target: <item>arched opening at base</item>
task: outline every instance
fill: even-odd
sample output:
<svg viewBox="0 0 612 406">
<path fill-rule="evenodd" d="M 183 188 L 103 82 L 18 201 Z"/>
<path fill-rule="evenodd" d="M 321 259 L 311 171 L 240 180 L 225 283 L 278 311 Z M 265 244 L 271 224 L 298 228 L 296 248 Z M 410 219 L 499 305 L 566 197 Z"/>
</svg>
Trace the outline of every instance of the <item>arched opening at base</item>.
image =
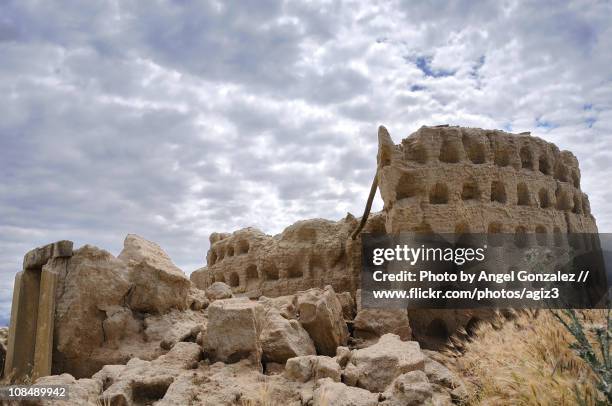
<svg viewBox="0 0 612 406">
<path fill-rule="evenodd" d="M 431 338 L 436 340 L 443 341 L 447 341 L 450 335 L 446 326 L 443 320 L 439 319 L 433 319 L 429 324 L 426 329 L 426 335 Z"/>
<path fill-rule="evenodd" d="M 234 273 L 231 273 L 229 279 L 229 283 L 230 287 L 238 287 L 240 282 L 239 281 L 239 276 L 236 272 L 232 272 Z"/>
</svg>

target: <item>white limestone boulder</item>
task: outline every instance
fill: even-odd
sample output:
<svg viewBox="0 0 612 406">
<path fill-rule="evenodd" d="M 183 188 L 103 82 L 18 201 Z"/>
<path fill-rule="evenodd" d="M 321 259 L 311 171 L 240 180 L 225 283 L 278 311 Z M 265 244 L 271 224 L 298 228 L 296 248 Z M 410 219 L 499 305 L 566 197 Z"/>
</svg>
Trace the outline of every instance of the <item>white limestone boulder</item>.
<svg viewBox="0 0 612 406">
<path fill-rule="evenodd" d="M 417 370 L 424 371 L 424 356 L 421 351 L 418 342 L 410 341 L 402 341 L 399 336 L 392 334 L 384 334 L 377 343 L 369 347 L 352 351 L 350 359 L 344 371 L 344 380 L 348 385 L 357 386 L 375 392 L 383 392 L 390 383 L 397 377 L 405 373 Z"/>
<path fill-rule="evenodd" d="M 88 377 L 106 364 L 122 362 L 122 355 L 114 350 L 118 342 L 137 330 L 130 311 L 123 306 L 131 286 L 128 277 L 128 270 L 125 263 L 106 251 L 90 245 L 86 245 L 75 251 L 67 266 L 57 270 L 58 278 L 54 333 L 56 338 L 54 343 L 53 370 L 66 372 L 78 378 Z M 105 346 L 110 347 L 111 351 L 104 351 Z M 103 330 L 109 327 L 109 335 Z"/>
<path fill-rule="evenodd" d="M 309 334 L 315 345 L 318 354 L 332 356 L 336 355 L 336 347 L 347 345 L 348 333 L 348 329 L 343 317 L 342 307 L 332 287 L 328 286 L 323 289 L 315 288 L 296 294 L 296 306 L 299 316 L 298 320 Z"/>
<path fill-rule="evenodd" d="M 299 356 L 317 354 L 313 342 L 308 333 L 300 324 L 297 320 L 284 318 L 278 310 L 272 308 L 265 313 L 264 322 L 260 338 L 263 352 L 263 360 L 266 362 L 284 363 L 287 359 Z"/>
<path fill-rule="evenodd" d="M 378 405 L 378 395 L 363 389 L 354 387 L 348 386 L 343 383 L 335 381 L 330 378 L 327 378 L 317 381 L 313 399 L 314 406 L 374 406 Z"/>
<path fill-rule="evenodd" d="M 312 380 L 316 380 L 324 378 L 329 378 L 336 382 L 339 382 L 341 378 L 341 369 L 339 364 L 331 357 L 323 356 L 310 355 L 308 356 L 303 356 L 288 359 L 285 368 L 285 376 L 290 380 L 303 383 Z"/>
<path fill-rule="evenodd" d="M 383 396 L 386 400 L 381 403 L 386 406 L 417 406 L 430 404 L 433 396 L 433 387 L 429 382 L 425 373 L 419 370 L 415 370 L 398 376 L 384 393 Z"/>
<path fill-rule="evenodd" d="M 222 282 L 215 282 L 209 286 L 206 290 L 206 296 L 211 302 L 217 300 L 232 298 L 233 296 L 232 290 L 230 286 Z"/>
<path fill-rule="evenodd" d="M 212 361 L 221 361 L 227 363 L 233 363 L 245 358 L 257 366 L 261 366 L 262 349 L 260 337 L 264 322 L 264 309 L 261 304 L 244 298 L 233 298 L 213 301 L 208 309 L 208 321 L 206 334 L 203 338 L 203 348 Z"/>
<path fill-rule="evenodd" d="M 187 309 L 187 298 L 190 290 L 191 282 L 181 270 L 173 264 L 170 258 L 159 245 L 134 234 L 129 234 L 124 241 L 124 247 L 118 258 L 122 260 L 128 265 L 130 281 L 133 285 L 129 299 L 129 305 L 133 310 L 152 313 L 163 313 L 172 308 Z"/>
</svg>

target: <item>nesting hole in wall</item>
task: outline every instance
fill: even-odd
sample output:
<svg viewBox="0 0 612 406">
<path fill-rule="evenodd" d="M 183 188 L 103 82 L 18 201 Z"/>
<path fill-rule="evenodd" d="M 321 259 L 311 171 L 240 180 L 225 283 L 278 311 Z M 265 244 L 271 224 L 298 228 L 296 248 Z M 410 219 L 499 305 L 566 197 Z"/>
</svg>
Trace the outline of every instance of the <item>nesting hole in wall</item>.
<svg viewBox="0 0 612 406">
<path fill-rule="evenodd" d="M 263 268 L 263 275 L 265 280 L 278 280 L 279 278 L 279 272 L 276 266 L 272 263 L 267 265 Z"/>
<path fill-rule="evenodd" d="M 566 191 L 559 189 L 558 189 L 556 193 L 556 208 L 559 210 L 569 210 L 572 208 L 572 204 L 570 199 Z"/>
<path fill-rule="evenodd" d="M 568 180 L 568 170 L 566 166 L 562 163 L 558 162 L 555 169 L 555 178 L 560 181 L 565 182 L 569 181 Z"/>
<path fill-rule="evenodd" d="M 248 253 L 249 249 L 250 249 L 249 244 L 248 242 L 244 240 L 240 240 L 237 245 L 237 254 L 244 254 Z"/>
<path fill-rule="evenodd" d="M 213 250 L 211 250 L 210 255 L 210 265 L 214 265 L 217 261 L 217 255 L 215 251 Z"/>
<path fill-rule="evenodd" d="M 472 163 L 477 164 L 483 164 L 485 161 L 485 152 L 484 145 L 477 141 L 473 141 L 464 135 L 463 140 L 463 144 L 469 159 Z"/>
<path fill-rule="evenodd" d="M 449 338 L 449 332 L 443 320 L 439 319 L 433 319 L 429 324 L 426 329 L 426 335 L 432 338 L 445 341 Z"/>
<path fill-rule="evenodd" d="M 491 201 L 493 202 L 506 203 L 507 199 L 505 187 L 503 183 L 504 182 L 497 181 L 493 181 L 491 185 Z"/>
<path fill-rule="evenodd" d="M 522 182 L 517 185 L 517 205 L 524 206 L 528 206 L 530 205 L 530 201 L 529 190 L 527 186 L 524 182 Z"/>
<path fill-rule="evenodd" d="M 412 173 L 408 173 L 404 172 L 401 176 L 396 189 L 396 199 L 399 200 L 416 196 L 420 193 L 420 181 Z"/>
<path fill-rule="evenodd" d="M 534 169 L 533 160 L 533 155 L 529 147 L 527 146 L 523 146 L 520 150 L 521 167 L 525 169 L 529 169 L 532 170 Z"/>
<path fill-rule="evenodd" d="M 573 207 L 572 212 L 577 214 L 581 214 L 582 212 L 582 206 L 580 197 L 576 195 L 574 195 L 573 202 Z"/>
<path fill-rule="evenodd" d="M 445 184 L 441 183 L 436 183 L 430 192 L 429 197 L 429 202 L 432 204 L 448 204 L 448 188 Z"/>
<path fill-rule="evenodd" d="M 462 200 L 477 200 L 479 197 L 479 192 L 478 187 L 475 181 L 471 180 L 463 184 L 461 196 Z"/>
<path fill-rule="evenodd" d="M 550 173 L 550 166 L 546 156 L 541 156 L 539 159 L 539 171 L 544 174 L 547 175 L 551 174 Z"/>
<path fill-rule="evenodd" d="M 536 228 L 536 240 L 538 245 L 542 246 L 546 246 L 547 244 L 547 231 L 545 227 L 539 224 Z"/>
<path fill-rule="evenodd" d="M 574 186 L 575 187 L 579 189 L 580 187 L 580 179 L 579 175 L 577 171 L 572 171 L 572 182 Z"/>
<path fill-rule="evenodd" d="M 420 144 L 415 144 L 408 152 L 408 159 L 416 162 L 422 164 L 426 164 L 428 160 L 428 151 L 426 147 L 424 145 Z"/>
<path fill-rule="evenodd" d="M 234 256 L 234 247 L 232 245 L 228 245 L 226 249 L 226 255 L 229 257 Z"/>
<path fill-rule="evenodd" d="M 303 276 L 303 272 L 300 266 L 296 264 L 294 264 L 287 269 L 287 277 L 290 278 L 300 278 Z"/>
<path fill-rule="evenodd" d="M 440 149 L 439 160 L 446 163 L 455 163 L 459 162 L 460 158 L 459 148 L 453 140 L 449 139 L 445 139 Z"/>
<path fill-rule="evenodd" d="M 229 277 L 229 286 L 232 287 L 238 287 L 240 284 L 239 276 L 236 272 L 232 272 Z"/>
<path fill-rule="evenodd" d="M 548 192 L 545 188 L 541 188 L 538 194 L 540 208 L 549 208 L 550 206 L 550 199 L 548 193 Z"/>
<path fill-rule="evenodd" d="M 252 264 L 253 265 L 249 265 L 246 270 L 246 274 L 247 282 L 252 280 L 256 280 L 259 278 L 257 268 L 257 266 Z"/>
<path fill-rule="evenodd" d="M 520 248 L 524 248 L 527 246 L 528 240 L 527 231 L 525 227 L 523 226 L 517 226 L 515 230 L 514 241 L 515 245 Z"/>
<path fill-rule="evenodd" d="M 509 165 L 510 161 L 510 155 L 507 149 L 503 148 L 498 148 L 495 152 L 495 156 L 494 161 L 497 166 L 504 167 Z"/>
</svg>

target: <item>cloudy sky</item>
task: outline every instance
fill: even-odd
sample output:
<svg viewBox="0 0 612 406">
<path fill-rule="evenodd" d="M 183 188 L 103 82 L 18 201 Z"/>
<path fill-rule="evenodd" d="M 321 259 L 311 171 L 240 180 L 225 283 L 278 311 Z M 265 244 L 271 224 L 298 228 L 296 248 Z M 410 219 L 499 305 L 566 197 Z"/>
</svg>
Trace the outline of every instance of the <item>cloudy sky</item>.
<svg viewBox="0 0 612 406">
<path fill-rule="evenodd" d="M 203 265 L 210 232 L 253 226 L 274 234 L 298 219 L 317 217 L 339 219 L 349 212 L 361 214 L 375 166 L 376 127 L 385 124 L 397 142 L 423 125 L 448 124 L 531 132 L 574 152 L 581 162 L 583 182 L 601 231 L 611 231 L 612 123 L 612 7 L 611 1 L 572 2 L 472 1 L 443 1 L 323 2 L 260 0 L 233 2 L 110 1 L 106 2 L 0 0 L 0 291 L 0 324 L 7 323 L 14 273 L 20 270 L 23 254 L 31 248 L 60 239 L 72 239 L 78 247 L 88 242 L 118 254 L 125 234 L 133 232 L 160 243 L 186 273 Z"/>
</svg>

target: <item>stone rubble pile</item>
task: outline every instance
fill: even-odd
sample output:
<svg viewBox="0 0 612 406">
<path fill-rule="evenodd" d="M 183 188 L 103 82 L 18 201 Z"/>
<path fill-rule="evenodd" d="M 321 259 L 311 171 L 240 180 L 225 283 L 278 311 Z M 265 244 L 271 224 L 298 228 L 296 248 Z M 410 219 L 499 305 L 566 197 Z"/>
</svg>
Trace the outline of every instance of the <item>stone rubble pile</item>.
<svg viewBox="0 0 612 406">
<path fill-rule="evenodd" d="M 224 282 L 215 282 L 205 290 L 197 289 L 159 246 L 135 235 L 127 235 L 124 249 L 118 257 L 90 245 L 75 250 L 58 273 L 52 375 L 37 378 L 36 385 L 69 385 L 70 403 L 53 400 L 28 401 L 38 405 L 73 404 L 146 405 L 202 404 L 209 405 L 263 404 L 314 405 L 451 405 L 453 390 L 460 385 L 446 368 L 421 349 L 418 342 L 412 340 L 406 311 L 357 308 L 359 301 L 348 292 L 338 293 L 330 286 L 310 289 L 283 296 L 250 298 L 236 294 Z"/>
</svg>

